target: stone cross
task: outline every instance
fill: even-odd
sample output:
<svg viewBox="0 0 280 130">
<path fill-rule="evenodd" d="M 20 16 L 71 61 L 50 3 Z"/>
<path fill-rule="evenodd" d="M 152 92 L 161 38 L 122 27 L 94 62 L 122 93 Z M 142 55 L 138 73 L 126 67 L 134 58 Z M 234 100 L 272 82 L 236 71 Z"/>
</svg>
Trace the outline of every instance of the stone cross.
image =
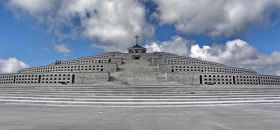
<svg viewBox="0 0 280 130">
<path fill-rule="evenodd" d="M 140 36 L 139 38 L 139 35 L 137 35 L 134 37 L 136 40 L 136 44 L 138 44 Z"/>
</svg>

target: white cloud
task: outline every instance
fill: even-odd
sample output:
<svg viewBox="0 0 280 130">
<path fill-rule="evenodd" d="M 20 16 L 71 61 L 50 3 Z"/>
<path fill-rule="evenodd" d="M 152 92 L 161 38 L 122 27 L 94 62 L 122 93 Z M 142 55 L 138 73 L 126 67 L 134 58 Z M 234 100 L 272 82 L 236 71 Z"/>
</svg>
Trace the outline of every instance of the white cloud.
<svg viewBox="0 0 280 130">
<path fill-rule="evenodd" d="M 26 11 L 31 14 L 34 15 L 41 13 L 45 11 L 50 11 L 53 7 L 55 3 L 55 0 L 8 0 L 7 3 L 10 7 L 15 8 L 19 8 L 21 10 Z"/>
<path fill-rule="evenodd" d="M 255 70 L 260 73 L 267 74 L 277 74 L 278 71 L 280 71 L 280 59 L 277 57 L 280 57 L 280 52 L 273 52 L 269 54 L 263 54 L 260 52 L 255 48 L 248 43 L 242 40 L 236 39 L 238 40 L 229 41 L 225 44 L 221 44 L 217 45 L 213 44 L 212 46 L 204 46 L 200 47 L 197 45 L 193 45 L 191 48 L 191 54 L 190 56 L 195 58 L 217 62 L 226 64 L 232 66 L 241 67 Z"/>
<path fill-rule="evenodd" d="M 231 41 L 229 41 L 224 44 L 213 44 L 213 42 L 211 46 L 204 46 L 200 47 L 199 45 L 182 38 L 183 37 L 175 36 L 169 41 L 165 41 L 157 43 L 156 42 L 146 45 L 149 52 L 159 51 L 163 51 L 172 53 L 180 55 L 188 56 L 199 59 L 203 60 L 216 62 L 226 64 L 226 65 L 239 67 L 251 69 L 263 74 L 272 74 L 279 75 L 280 69 L 280 52 L 275 51 L 269 54 L 263 54 L 256 49 L 256 48 L 252 46 L 248 43 L 242 40 L 238 39 Z"/>
<path fill-rule="evenodd" d="M 211 46 L 204 46 L 200 48 L 197 44 L 192 46 L 191 49 L 191 57 L 194 57 L 202 59 L 207 59 L 212 61 L 225 63 L 228 64 L 234 63 L 239 64 L 243 64 L 244 60 L 248 60 L 257 58 L 258 57 L 257 50 L 244 41 L 237 39 L 238 40 L 230 41 L 229 41 L 225 44 L 214 44 Z"/>
<path fill-rule="evenodd" d="M 175 24 L 177 30 L 188 33 L 202 34 L 206 34 L 212 36 L 219 36 L 224 35 L 228 36 L 235 35 L 241 33 L 246 30 L 247 26 L 253 23 L 265 23 L 269 22 L 271 14 L 275 11 L 279 11 L 280 4 L 280 0 L 223 0 L 215 0 L 213 3 L 213 0 L 154 0 L 158 5 L 158 9 L 160 13 L 160 19 L 163 24 Z"/>
<path fill-rule="evenodd" d="M 27 64 L 22 61 L 21 61 L 16 58 L 10 58 L 6 59 L 0 59 L 0 73 L 13 73 L 21 69 L 29 67 Z"/>
<path fill-rule="evenodd" d="M 146 21 L 145 16 L 145 9 L 142 4 L 135 0 L 122 0 L 118 1 L 112 0 L 47 0 L 8 0 L 8 5 L 15 10 L 20 9 L 27 12 L 32 16 L 48 24 L 50 28 L 50 32 L 54 33 L 62 38 L 70 38 L 77 37 L 77 35 L 93 40 L 93 44 L 107 48 L 117 47 L 116 46 L 117 41 L 119 48 L 123 50 L 130 46 L 134 44 L 133 35 L 138 34 L 143 37 L 149 37 L 153 35 L 154 31 L 153 26 L 149 25 Z"/>
<path fill-rule="evenodd" d="M 93 46 L 102 48 L 106 50 L 114 50 L 117 46 L 117 42 L 120 51 L 124 51 L 128 47 L 134 44 L 133 35 L 138 34 L 142 37 L 151 37 L 154 33 L 154 27 L 147 22 L 145 14 L 146 12 L 144 5 L 136 0 L 43 0 L 7 0 L 6 3 L 15 13 L 24 12 L 37 19 L 38 21 L 46 23 L 50 29 L 49 31 L 57 35 L 61 38 L 73 38 L 82 36 L 93 41 Z M 193 34 L 206 34 L 212 36 L 228 36 L 240 34 L 247 29 L 248 25 L 255 24 L 265 24 L 269 23 L 271 14 L 275 11 L 279 11 L 280 4 L 280 0 L 215 0 L 215 2 L 212 0 L 153 0 L 158 6 L 159 13 L 153 12 L 152 16 L 160 19 L 161 24 L 174 24 L 177 30 L 183 32 Z M 192 44 L 192 42 L 176 35 L 170 41 L 154 42 L 146 45 L 148 51 L 163 51 L 173 53 L 180 55 L 190 56 L 205 60 L 209 60 L 236 66 L 250 67 L 260 72 L 277 74 L 280 70 L 280 52 L 273 52 L 270 54 L 262 54 L 255 48 L 245 41 L 239 40 L 228 41 L 224 44 L 213 44 L 210 46 L 201 46 Z M 72 52 L 65 44 L 59 44 L 55 46 L 56 51 L 65 54 Z"/>
<path fill-rule="evenodd" d="M 148 52 L 153 52 L 157 51 L 160 52 L 162 51 L 179 55 L 189 55 L 190 46 L 191 42 L 178 36 L 173 36 L 170 41 L 165 41 L 157 43 L 158 42 L 153 42 L 149 44 L 146 44 L 145 47 L 146 47 Z"/>
<path fill-rule="evenodd" d="M 55 44 L 55 47 L 54 45 L 55 50 L 59 53 L 61 53 L 65 55 L 69 54 L 71 51 L 69 47 L 67 45 L 63 44 Z"/>
<path fill-rule="evenodd" d="M 279 76 L 280 76 L 280 71 L 278 71 L 276 75 Z"/>
</svg>

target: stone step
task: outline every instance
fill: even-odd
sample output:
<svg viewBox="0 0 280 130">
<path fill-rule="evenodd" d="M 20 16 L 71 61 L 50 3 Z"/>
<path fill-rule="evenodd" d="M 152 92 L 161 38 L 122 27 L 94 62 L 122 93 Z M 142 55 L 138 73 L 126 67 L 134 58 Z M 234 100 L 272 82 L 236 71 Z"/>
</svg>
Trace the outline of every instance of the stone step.
<svg viewBox="0 0 280 130">
<path fill-rule="evenodd" d="M 203 90 L 185 89 L 44 89 L 46 88 L 39 89 L 33 88 L 35 89 L 1 89 L 0 93 L 1 92 L 5 92 L 18 91 L 65 91 L 63 92 L 79 91 L 84 92 L 82 91 L 97 92 L 183 92 L 181 91 L 188 92 L 223 92 L 280 92 L 280 90 L 263 90 L 259 89 L 249 90 Z"/>
<path fill-rule="evenodd" d="M 5 97 L 18 97 L 16 96 L 25 97 L 35 97 L 33 98 L 40 97 L 52 97 L 57 98 L 55 97 L 70 98 L 98 98 L 115 99 L 125 98 L 140 99 L 151 99 L 155 98 L 170 99 L 180 99 L 191 98 L 189 99 L 196 98 L 233 98 L 254 97 L 280 97 L 280 95 L 224 95 L 220 96 L 212 95 L 189 95 L 179 96 L 173 95 L 161 96 L 163 95 L 152 96 L 148 95 L 144 96 L 145 95 L 141 96 L 104 96 L 86 95 L 79 95 L 81 96 L 73 95 L 52 95 L 34 94 L 30 95 L 26 94 L 15 94 L 17 95 L 11 94 L 0 94 L 0 96 Z"/>
<path fill-rule="evenodd" d="M 194 90 L 211 91 L 234 91 L 255 90 L 253 91 L 260 90 L 280 90 L 280 86 L 279 88 L 202 88 L 198 87 L 194 88 L 186 87 L 59 87 L 53 86 L 55 87 L 17 87 L 19 88 L 13 87 L 0 87 L 2 91 L 3 90 L 22 90 L 39 89 L 45 89 L 64 90 Z"/>
<path fill-rule="evenodd" d="M 73 101 L 92 102 L 132 102 L 130 101 L 137 102 L 183 102 L 202 101 L 234 101 L 241 100 L 239 101 L 248 100 L 280 100 L 280 97 L 247 97 L 239 98 L 235 97 L 229 98 L 203 98 L 197 99 L 199 98 L 195 98 L 189 99 L 191 98 L 185 99 L 170 99 L 168 98 L 164 99 L 158 98 L 146 99 L 142 99 L 124 98 L 115 99 L 99 98 L 95 99 L 87 98 L 67 98 L 49 97 L 35 97 L 37 98 L 31 97 L 16 97 L 0 96 L 0 101 L 3 100 L 9 99 L 14 100 L 25 100 L 44 101 Z"/>
<path fill-rule="evenodd" d="M 94 102 L 74 101 L 44 101 L 24 100 L 15 100 L 3 99 L 5 100 L 0 100 L 1 103 L 15 104 L 34 105 L 39 105 L 58 106 L 107 106 L 114 107 L 114 106 L 118 107 L 123 106 L 127 107 L 132 106 L 132 107 L 137 106 L 151 107 L 166 106 L 191 106 L 196 105 L 200 106 L 207 105 L 223 105 L 252 104 L 275 104 L 275 103 L 279 104 L 280 102 L 280 100 L 277 99 L 273 100 L 270 99 L 266 100 L 247 100 L 221 101 L 203 101 L 183 102 L 137 102 L 133 101 L 129 102 Z"/>
<path fill-rule="evenodd" d="M 42 105 L 49 105 L 74 106 L 78 105 L 93 106 L 168 106 L 177 105 L 181 106 L 190 105 L 205 105 L 238 104 L 270 103 L 280 103 L 280 88 L 267 86 L 263 87 L 250 87 L 248 86 L 244 88 L 240 87 L 192 87 L 174 85 L 164 86 L 145 86 L 141 85 L 125 86 L 96 86 L 84 85 L 82 86 L 44 86 L 36 87 L 38 86 L 24 87 L 25 86 L 16 87 L 10 86 L 0 87 L 0 103 L 14 103 L 19 104 Z"/>
<path fill-rule="evenodd" d="M 226 97 L 255 97 L 270 96 L 278 97 L 278 95 L 274 94 L 245 94 L 247 95 L 241 94 L 221 95 L 189 95 L 183 94 L 185 95 L 175 94 L 138 94 L 101 94 L 78 94 L 80 93 L 72 94 L 53 94 L 40 93 L 36 94 L 0 94 L 2 96 L 12 96 L 10 97 L 17 96 L 25 96 L 30 97 L 34 96 L 41 97 L 97 97 L 95 98 L 104 97 L 133 97 L 131 98 L 138 97 L 150 97 L 148 98 L 155 97 L 166 97 L 166 98 L 174 96 L 175 97 L 182 97 L 184 96 L 186 98 L 194 98 L 211 97 L 217 97 L 221 98 Z"/>
<path fill-rule="evenodd" d="M 28 94 L 37 93 L 54 94 L 105 94 L 112 95 L 117 94 L 115 95 L 122 94 L 132 95 L 135 94 L 165 94 L 184 95 L 182 94 L 189 95 L 207 95 L 205 94 L 214 95 L 223 95 L 221 94 L 233 95 L 244 94 L 242 95 L 259 94 L 279 94 L 279 92 L 244 92 L 208 92 L 204 93 L 194 92 L 131 92 L 115 92 L 111 91 L 107 92 L 97 92 L 79 91 L 68 91 L 70 92 L 62 91 L 12 91 L 10 92 L 0 92 L 0 94 Z"/>
<path fill-rule="evenodd" d="M 6 86 L 0 85 L 0 88 L 4 88 L 2 89 L 9 88 L 49 88 L 77 88 L 81 89 L 86 88 L 113 88 L 140 88 L 138 89 L 147 88 L 156 88 L 160 89 L 169 88 L 178 88 L 203 89 L 231 89 L 254 89 L 280 89 L 280 86 L 274 85 L 276 86 L 264 86 L 260 85 L 248 86 L 240 86 L 236 85 L 232 86 L 217 86 L 219 85 L 213 86 L 210 85 L 206 86 L 196 86 L 184 85 L 176 84 L 170 85 L 172 84 L 166 85 L 131 85 L 127 86 L 123 85 L 117 85 L 119 84 L 114 85 L 108 84 L 109 85 L 100 84 L 103 86 L 93 85 L 87 85 L 89 86 L 83 85 L 72 85 L 70 84 L 66 86 L 64 85 L 60 85 L 50 84 L 50 86 L 47 86 L 43 84 L 30 84 L 26 85 L 4 85 Z"/>
<path fill-rule="evenodd" d="M 220 89 L 200 89 L 182 88 L 167 88 L 163 89 L 151 88 L 142 88 L 144 89 L 138 88 L 118 88 L 120 89 L 114 88 L 103 88 L 79 89 L 80 88 L 75 89 L 69 88 L 70 89 L 64 88 L 21 88 L 17 89 L 15 88 L 13 89 L 0 89 L 3 91 L 12 91 L 17 90 L 15 91 L 26 90 L 62 90 L 60 91 L 64 90 L 66 91 L 70 90 L 75 91 L 81 90 L 79 91 L 88 91 L 92 90 L 99 91 L 106 91 L 110 90 L 115 91 L 122 91 L 120 90 L 129 91 L 280 91 L 280 89 L 230 89 L 226 90 Z"/>
<path fill-rule="evenodd" d="M 12 92 L 21 91 L 23 92 L 28 91 L 32 92 L 41 91 L 48 91 L 53 92 L 51 91 L 64 92 L 72 92 L 70 91 L 77 92 L 203 92 L 215 93 L 232 92 L 232 93 L 239 92 L 273 92 L 280 92 L 280 90 L 196 90 L 180 89 L 162 90 L 153 89 L 147 90 L 143 90 L 125 89 L 91 89 L 82 90 L 84 89 L 78 90 L 80 89 L 75 90 L 59 89 L 30 89 L 14 90 L 8 89 L 6 90 L 1 90 L 0 92 Z"/>
<path fill-rule="evenodd" d="M 153 88 L 161 89 L 170 88 L 180 88 L 185 89 L 183 88 L 192 89 L 196 89 L 211 90 L 220 89 L 224 90 L 247 89 L 280 89 L 280 86 L 274 85 L 276 86 L 264 86 L 260 85 L 250 86 L 249 85 L 243 86 L 238 85 L 230 86 L 210 86 L 212 85 L 204 86 L 198 86 L 182 85 L 176 84 L 170 85 L 172 84 L 166 85 L 152 85 L 154 86 L 148 85 L 131 85 L 127 86 L 123 85 L 109 85 L 111 84 L 106 85 L 102 84 L 102 86 L 94 85 L 72 85 L 70 84 L 66 86 L 65 85 L 61 85 L 49 84 L 52 86 L 48 86 L 41 84 L 29 84 L 27 85 L 4 85 L 6 86 L 0 85 L 1 90 L 2 89 L 6 89 L 11 88 L 11 89 L 16 88 L 14 89 L 31 88 L 59 88 L 64 89 L 62 88 L 68 89 L 72 88 L 77 89 L 81 89 L 90 88 L 88 89 L 95 88 L 106 88 L 115 89 L 130 88 L 134 89 L 134 88 L 138 89 Z"/>
<path fill-rule="evenodd" d="M 48 89 L 61 90 L 194 90 L 211 91 L 239 91 L 237 90 L 243 91 L 250 90 L 248 91 L 265 90 L 277 90 L 279 91 L 280 89 L 272 89 L 260 88 L 244 89 L 214 89 L 216 88 L 211 89 L 191 88 L 170 88 L 172 87 L 168 88 L 110 88 L 106 87 L 102 88 L 63 88 L 55 87 L 51 88 L 43 87 L 36 87 L 32 88 L 1 88 L 1 90 L 33 90 L 40 89 L 44 90 Z"/>
<path fill-rule="evenodd" d="M 119 67 L 119 71 L 110 74 L 110 77 L 111 75 L 113 81 L 117 81 L 128 84 L 141 84 L 145 83 L 152 84 L 160 83 L 157 79 L 158 68 L 155 66 L 151 66 L 149 61 L 139 60 L 140 61 L 137 60 L 133 61 L 124 61 L 124 64 L 120 65 Z"/>
<path fill-rule="evenodd" d="M 164 92 L 189 92 L 206 93 L 239 93 L 237 92 L 244 93 L 252 93 L 257 92 L 255 93 L 266 92 L 280 92 L 279 90 L 234 90 L 230 91 L 224 90 L 216 90 L 218 91 L 212 90 L 128 90 L 124 89 L 116 90 L 107 89 L 87 90 L 78 90 L 54 89 L 33 89 L 29 90 L 25 89 L 27 90 L 4 90 L 0 91 L 1 92 L 43 92 L 41 91 L 48 92 L 82 92 L 137 92 L 155 92 L 159 93 Z"/>
</svg>

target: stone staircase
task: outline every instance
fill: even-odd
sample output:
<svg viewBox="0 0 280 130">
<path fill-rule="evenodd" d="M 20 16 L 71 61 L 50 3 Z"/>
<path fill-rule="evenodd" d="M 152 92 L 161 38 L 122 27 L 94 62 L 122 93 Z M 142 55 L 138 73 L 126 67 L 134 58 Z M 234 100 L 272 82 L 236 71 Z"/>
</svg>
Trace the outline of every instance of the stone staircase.
<svg viewBox="0 0 280 130">
<path fill-rule="evenodd" d="M 127 84 L 159 84 L 161 83 L 157 80 L 158 70 L 157 66 L 154 66 L 150 65 L 150 62 L 146 60 L 128 60 L 123 62 L 125 63 L 123 64 L 118 66 L 118 71 L 110 74 L 113 81 L 126 83 Z"/>
<path fill-rule="evenodd" d="M 103 85 L 63 86 L 18 86 L 6 85 L 1 87 L 0 96 L 0 103 L 13 104 L 43 105 L 58 106 L 114 106 L 121 107 L 119 106 L 132 107 L 140 107 L 179 106 L 191 106 L 196 105 L 198 106 L 213 105 L 257 104 L 264 103 L 280 103 L 280 86 L 229 86 L 225 87 L 219 86 L 198 86 L 196 87 L 192 86 L 170 85 L 128 85 L 117 86 L 113 85 Z"/>
</svg>

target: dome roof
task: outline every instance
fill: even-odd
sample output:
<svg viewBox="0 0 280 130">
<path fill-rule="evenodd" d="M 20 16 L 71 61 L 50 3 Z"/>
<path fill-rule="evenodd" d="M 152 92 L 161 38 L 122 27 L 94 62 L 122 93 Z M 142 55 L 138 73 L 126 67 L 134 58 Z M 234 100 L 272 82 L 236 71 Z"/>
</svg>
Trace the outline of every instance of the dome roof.
<svg viewBox="0 0 280 130">
<path fill-rule="evenodd" d="M 137 44 L 136 44 L 133 46 L 128 48 L 128 52 L 131 53 L 146 53 L 146 48 L 143 47 Z"/>
<path fill-rule="evenodd" d="M 131 47 L 129 48 L 145 48 L 137 44 Z"/>
</svg>

